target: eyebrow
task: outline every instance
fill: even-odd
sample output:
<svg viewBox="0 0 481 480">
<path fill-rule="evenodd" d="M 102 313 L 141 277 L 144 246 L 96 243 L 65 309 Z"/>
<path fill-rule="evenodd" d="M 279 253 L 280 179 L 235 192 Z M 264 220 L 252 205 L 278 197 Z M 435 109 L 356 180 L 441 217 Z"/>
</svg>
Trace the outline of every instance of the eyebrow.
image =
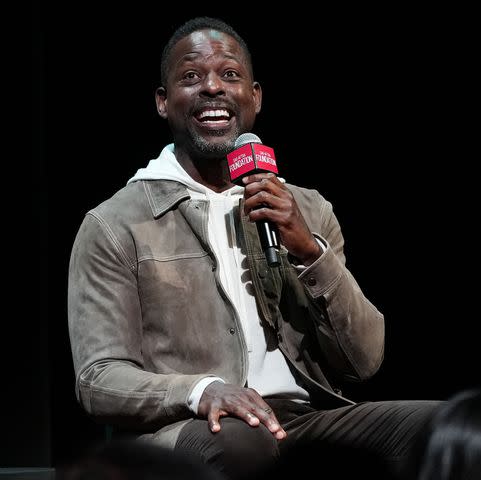
<svg viewBox="0 0 481 480">
<path fill-rule="evenodd" d="M 186 61 L 192 61 L 196 59 L 201 54 L 197 52 L 191 52 L 186 54 L 179 59 L 179 63 Z M 236 56 L 235 55 L 226 53 L 226 54 L 222 55 L 227 59 L 233 60 L 241 64 L 245 62 L 243 62 Z"/>
</svg>

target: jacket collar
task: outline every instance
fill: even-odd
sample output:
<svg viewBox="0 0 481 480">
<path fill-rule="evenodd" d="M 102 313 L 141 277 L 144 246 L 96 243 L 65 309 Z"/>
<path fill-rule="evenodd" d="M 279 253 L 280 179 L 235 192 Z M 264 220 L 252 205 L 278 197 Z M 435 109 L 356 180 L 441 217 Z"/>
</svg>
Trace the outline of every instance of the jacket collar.
<svg viewBox="0 0 481 480">
<path fill-rule="evenodd" d="M 158 218 L 176 205 L 185 200 L 190 198 L 187 188 L 182 184 L 178 182 L 170 180 L 143 180 L 142 183 L 150 205 L 154 218 Z"/>
</svg>

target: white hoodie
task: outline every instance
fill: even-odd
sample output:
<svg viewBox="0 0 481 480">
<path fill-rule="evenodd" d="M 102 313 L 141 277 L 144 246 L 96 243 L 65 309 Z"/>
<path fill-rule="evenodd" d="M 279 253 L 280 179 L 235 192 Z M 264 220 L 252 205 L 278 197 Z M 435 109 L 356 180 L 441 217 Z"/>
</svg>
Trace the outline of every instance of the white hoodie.
<svg viewBox="0 0 481 480">
<path fill-rule="evenodd" d="M 143 180 L 157 180 L 162 179 L 178 181 L 186 186 L 191 197 L 208 202 L 208 232 L 209 240 L 218 262 L 220 280 L 240 318 L 248 349 L 248 386 L 254 389 L 262 396 L 272 395 L 301 400 L 309 400 L 308 393 L 296 383 L 285 358 L 277 346 L 277 339 L 268 328 L 264 329 L 258 312 L 245 254 L 238 245 L 234 220 L 234 209 L 238 208 L 239 202 L 243 195 L 243 187 L 235 186 L 221 193 L 217 193 L 192 179 L 177 161 L 174 154 L 174 144 L 169 144 L 162 151 L 158 158 L 151 160 L 146 168 L 141 168 L 127 183 Z M 198 382 L 189 399 L 189 406 L 196 414 L 200 398 L 207 385 L 216 380 L 223 380 L 216 377 L 208 377 Z"/>
</svg>

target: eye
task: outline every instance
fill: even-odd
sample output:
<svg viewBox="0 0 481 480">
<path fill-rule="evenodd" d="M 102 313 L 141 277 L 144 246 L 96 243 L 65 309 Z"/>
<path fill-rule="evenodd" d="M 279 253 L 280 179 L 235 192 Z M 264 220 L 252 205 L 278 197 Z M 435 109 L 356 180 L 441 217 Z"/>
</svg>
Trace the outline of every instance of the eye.
<svg viewBox="0 0 481 480">
<path fill-rule="evenodd" d="M 235 79 L 235 78 L 239 78 L 239 75 L 237 71 L 233 70 L 228 70 L 224 73 L 224 77 Z"/>
<path fill-rule="evenodd" d="M 183 79 L 189 80 L 193 80 L 199 77 L 199 76 L 196 72 L 192 71 L 188 71 L 183 75 Z"/>
</svg>

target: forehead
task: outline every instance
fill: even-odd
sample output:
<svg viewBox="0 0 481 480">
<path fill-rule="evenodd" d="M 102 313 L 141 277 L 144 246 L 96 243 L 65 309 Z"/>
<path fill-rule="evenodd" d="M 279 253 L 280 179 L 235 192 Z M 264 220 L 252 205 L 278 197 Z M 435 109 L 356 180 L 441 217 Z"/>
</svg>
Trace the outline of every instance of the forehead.
<svg viewBox="0 0 481 480">
<path fill-rule="evenodd" d="M 206 59 L 213 56 L 218 56 L 224 58 L 231 58 L 240 63 L 247 65 L 247 60 L 246 55 L 243 49 L 235 39 L 229 35 L 215 30 L 203 30 L 194 32 L 178 41 L 172 50 L 170 58 L 170 66 L 174 68 L 177 65 L 185 61 L 200 59 Z"/>
</svg>

